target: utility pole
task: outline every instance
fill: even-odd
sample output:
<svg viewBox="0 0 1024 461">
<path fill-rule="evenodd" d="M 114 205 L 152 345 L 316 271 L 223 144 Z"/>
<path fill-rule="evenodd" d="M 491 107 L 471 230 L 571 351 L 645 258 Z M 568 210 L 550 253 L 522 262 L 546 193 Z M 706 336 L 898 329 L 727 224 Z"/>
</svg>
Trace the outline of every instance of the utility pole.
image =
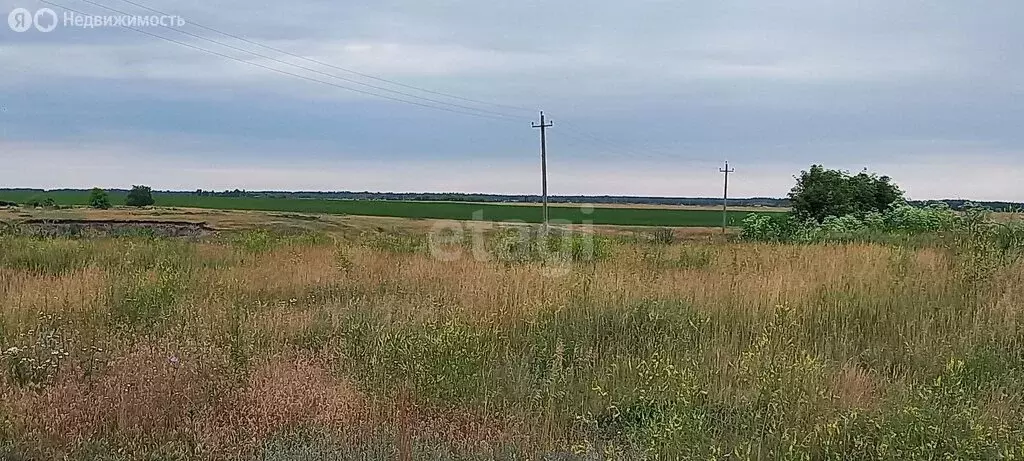
<svg viewBox="0 0 1024 461">
<path fill-rule="evenodd" d="M 7 142 L 7 126 L 8 124 L 6 118 L 8 110 L 6 106 L 0 106 L 0 120 L 1 118 L 0 124 L 3 128 L 2 133 L 2 138 L 0 138 L 0 141 Z"/>
<path fill-rule="evenodd" d="M 723 234 L 726 233 L 727 223 L 728 201 L 728 182 L 729 174 L 735 172 L 735 169 L 730 169 L 728 161 L 725 161 L 725 168 L 720 168 L 720 172 L 724 174 L 724 182 L 723 205 L 722 226 L 722 230 Z"/>
<path fill-rule="evenodd" d="M 546 153 L 546 129 L 553 126 L 553 123 L 547 123 L 543 111 L 540 111 L 540 124 L 533 123 L 531 127 L 540 129 L 541 151 L 542 181 L 543 234 L 546 236 L 548 233 L 548 203 L 547 180 Z"/>
</svg>

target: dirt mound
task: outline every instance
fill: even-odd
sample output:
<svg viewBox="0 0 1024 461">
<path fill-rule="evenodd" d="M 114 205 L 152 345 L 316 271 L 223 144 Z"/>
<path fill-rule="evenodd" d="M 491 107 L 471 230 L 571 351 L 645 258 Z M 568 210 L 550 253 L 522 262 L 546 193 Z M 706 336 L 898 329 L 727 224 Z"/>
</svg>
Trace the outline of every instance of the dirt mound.
<svg viewBox="0 0 1024 461">
<path fill-rule="evenodd" d="M 215 233 L 214 229 L 203 222 L 140 220 L 71 220 L 65 219 L 55 220 L 34 219 L 21 222 L 21 229 L 29 234 L 48 237 L 126 236 L 185 237 L 201 237 Z"/>
</svg>

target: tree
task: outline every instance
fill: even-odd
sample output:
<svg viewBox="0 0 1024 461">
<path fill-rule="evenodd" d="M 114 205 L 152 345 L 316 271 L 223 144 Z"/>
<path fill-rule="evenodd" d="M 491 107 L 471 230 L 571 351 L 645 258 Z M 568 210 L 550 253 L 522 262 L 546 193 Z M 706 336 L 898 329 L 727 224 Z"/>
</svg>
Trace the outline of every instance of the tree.
<svg viewBox="0 0 1024 461">
<path fill-rule="evenodd" d="M 99 209 L 108 209 L 112 207 L 107 192 L 100 188 L 93 188 L 90 193 L 88 204 L 89 207 Z"/>
<path fill-rule="evenodd" d="M 903 200 L 903 191 L 896 186 L 888 176 L 878 176 L 865 170 L 853 177 L 845 171 L 826 169 L 821 165 L 812 165 L 811 170 L 802 171 L 789 195 L 795 217 L 801 220 L 813 219 L 819 223 L 829 216 L 862 215 L 872 211 L 883 212 L 896 203 Z"/>
<path fill-rule="evenodd" d="M 150 187 L 146 186 L 133 185 L 131 190 L 127 194 L 125 202 L 127 206 L 141 207 L 146 206 L 153 205 L 155 202 L 152 196 L 152 192 Z"/>
</svg>

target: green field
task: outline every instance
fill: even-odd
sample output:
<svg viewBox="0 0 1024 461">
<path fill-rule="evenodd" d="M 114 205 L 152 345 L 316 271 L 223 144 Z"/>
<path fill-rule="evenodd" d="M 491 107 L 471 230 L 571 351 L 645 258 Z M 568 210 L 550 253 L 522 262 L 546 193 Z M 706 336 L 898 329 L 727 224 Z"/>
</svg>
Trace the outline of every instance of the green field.
<svg viewBox="0 0 1024 461">
<path fill-rule="evenodd" d="M 214 209 L 271 211 L 327 214 L 341 214 L 409 218 L 473 220 L 537 223 L 541 222 L 541 209 L 537 207 L 516 205 L 452 202 L 370 201 L 199 196 L 187 193 L 154 192 L 157 206 Z M 603 225 L 663 226 L 676 227 L 710 227 L 721 225 L 721 212 L 712 210 L 595 207 L 587 212 L 578 207 L 559 206 L 549 208 L 550 219 L 555 222 L 589 223 Z M 86 205 L 89 191 L 68 190 L 42 193 L 38 191 L 0 190 L 0 200 L 23 203 L 34 197 L 52 197 L 58 205 Z M 729 213 L 729 225 L 738 225 L 750 212 L 738 211 Z M 116 206 L 124 203 L 124 192 L 111 192 L 111 200 Z"/>
</svg>

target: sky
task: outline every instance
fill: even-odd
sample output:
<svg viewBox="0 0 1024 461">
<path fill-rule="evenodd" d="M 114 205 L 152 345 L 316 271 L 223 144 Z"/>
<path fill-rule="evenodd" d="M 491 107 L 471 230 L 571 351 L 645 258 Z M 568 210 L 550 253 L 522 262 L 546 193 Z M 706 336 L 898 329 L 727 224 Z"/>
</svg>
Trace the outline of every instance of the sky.
<svg viewBox="0 0 1024 461">
<path fill-rule="evenodd" d="M 540 193 L 539 110 L 555 123 L 547 132 L 550 194 L 720 196 L 724 161 L 731 162 L 730 196 L 785 196 L 799 171 L 815 164 L 858 172 L 864 168 L 890 176 L 914 199 L 1024 200 L 1024 27 L 1024 1 L 994 0 L 981 5 L 956 0 L 629 1 L 339 0 L 217 0 L 0 0 L 0 13 L 10 20 L 0 27 L 0 187 L 73 188 L 149 185 L 156 189 L 335 190 Z M 76 27 L 74 16 L 149 16 L 146 7 L 183 19 L 183 26 Z M 14 31 L 9 12 L 52 8 L 58 19 L 52 31 Z"/>
</svg>

